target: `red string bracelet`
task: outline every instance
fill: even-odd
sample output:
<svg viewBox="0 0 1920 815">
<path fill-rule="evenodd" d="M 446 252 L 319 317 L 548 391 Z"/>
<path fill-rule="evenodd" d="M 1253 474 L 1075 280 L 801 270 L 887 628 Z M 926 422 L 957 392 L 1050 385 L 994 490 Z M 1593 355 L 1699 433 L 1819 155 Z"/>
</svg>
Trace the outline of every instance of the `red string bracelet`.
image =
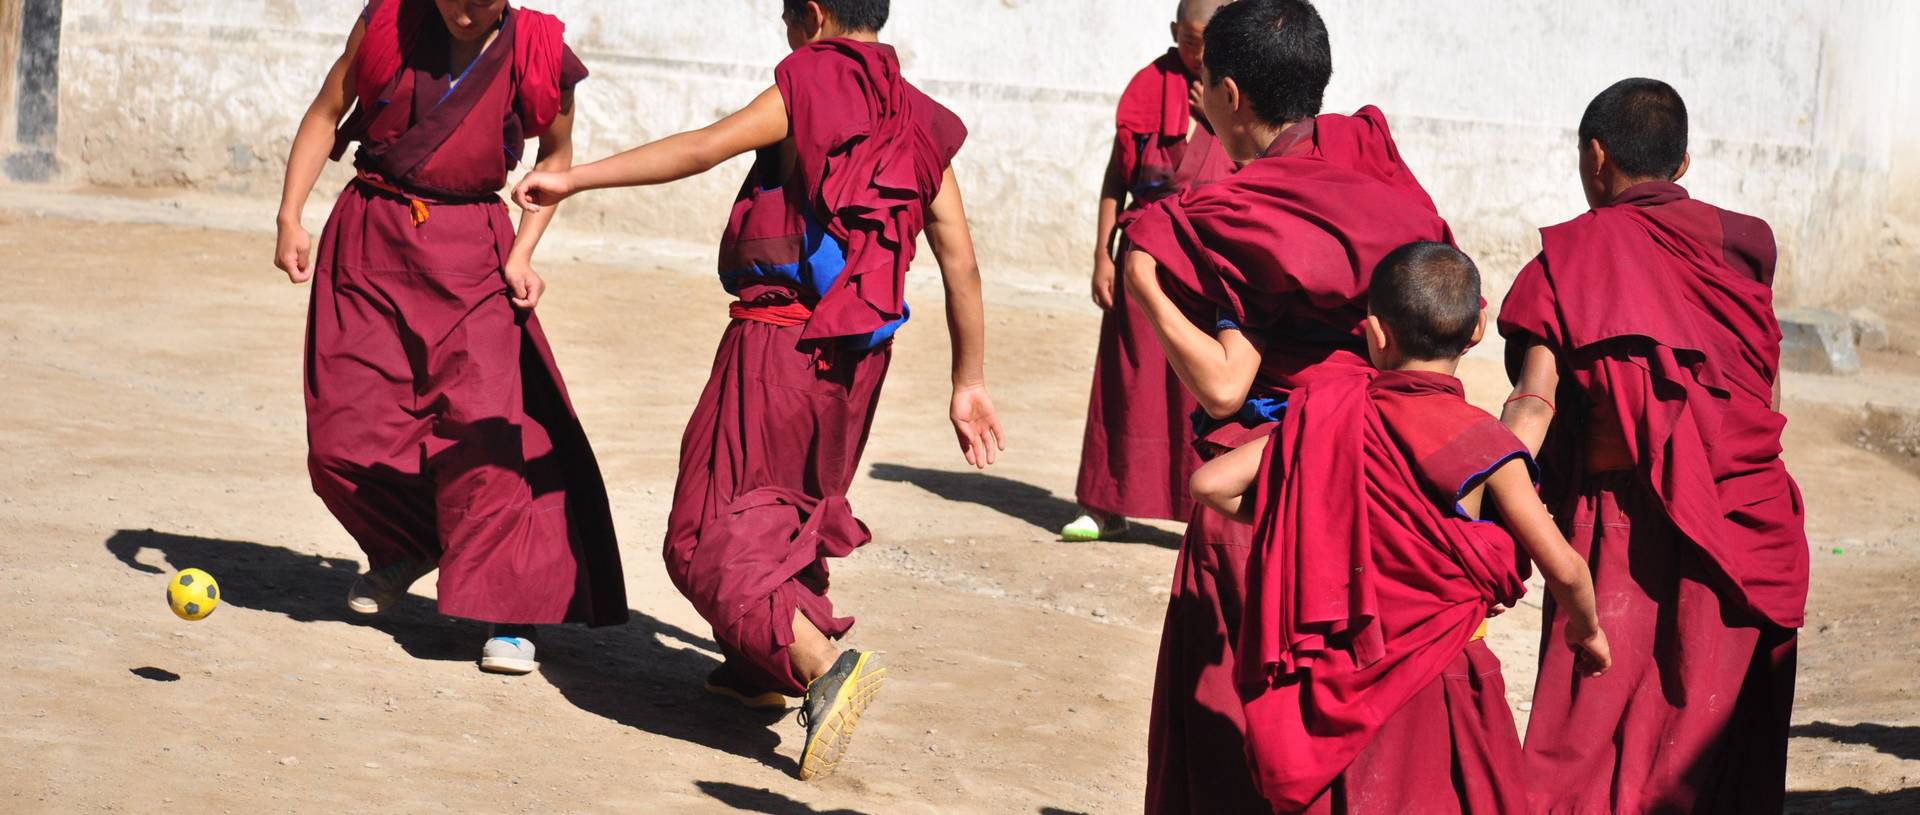
<svg viewBox="0 0 1920 815">
<path fill-rule="evenodd" d="M 1553 402 L 1545 397 L 1537 394 L 1529 393 L 1524 393 L 1512 397 L 1505 402 L 1502 406 L 1514 404 L 1516 402 L 1531 398 L 1539 400 L 1547 406 L 1550 412 L 1557 413 L 1557 409 Z"/>
</svg>

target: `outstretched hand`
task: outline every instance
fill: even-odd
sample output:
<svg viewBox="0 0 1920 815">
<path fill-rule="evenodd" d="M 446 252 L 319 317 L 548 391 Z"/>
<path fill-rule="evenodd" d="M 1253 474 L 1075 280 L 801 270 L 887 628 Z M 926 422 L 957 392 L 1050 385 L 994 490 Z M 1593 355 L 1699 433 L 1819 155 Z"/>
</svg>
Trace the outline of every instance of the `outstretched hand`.
<svg viewBox="0 0 1920 815">
<path fill-rule="evenodd" d="M 963 454 L 970 465 L 983 469 L 996 462 L 998 453 L 1005 450 L 1005 438 L 993 403 L 984 384 L 956 387 L 952 395 L 951 418 Z"/>
<path fill-rule="evenodd" d="M 512 197 L 515 203 L 528 212 L 539 212 L 543 207 L 556 205 L 574 192 L 572 179 L 566 172 L 534 171 L 523 178 L 513 190 Z"/>
<path fill-rule="evenodd" d="M 277 268 L 286 274 L 290 282 L 297 284 L 307 282 L 312 276 L 310 261 L 310 235 L 300 224 L 283 224 L 279 227 L 274 264 Z"/>
<path fill-rule="evenodd" d="M 1577 671 L 1583 676 L 1600 677 L 1610 669 L 1612 663 L 1609 643 L 1603 630 L 1597 627 L 1588 630 L 1575 620 L 1569 620 L 1566 635 L 1569 648 L 1574 651 Z"/>
<path fill-rule="evenodd" d="M 538 304 L 546 287 L 543 278 L 528 264 L 510 261 L 504 266 L 503 275 L 509 287 L 509 296 L 512 304 L 521 310 L 532 311 Z"/>
</svg>

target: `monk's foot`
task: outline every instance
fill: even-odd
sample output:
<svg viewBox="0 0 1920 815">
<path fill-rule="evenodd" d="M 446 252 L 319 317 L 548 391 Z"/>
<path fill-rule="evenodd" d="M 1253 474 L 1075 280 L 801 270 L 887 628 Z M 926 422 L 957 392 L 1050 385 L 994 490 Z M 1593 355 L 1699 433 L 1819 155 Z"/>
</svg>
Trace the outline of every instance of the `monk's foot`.
<svg viewBox="0 0 1920 815">
<path fill-rule="evenodd" d="M 348 608 L 355 613 L 366 615 L 375 615 L 390 609 L 405 597 L 411 585 L 437 567 L 434 562 L 414 560 L 394 564 L 361 575 L 350 590 L 347 602 Z"/>
<path fill-rule="evenodd" d="M 538 668 L 534 643 L 530 637 L 531 627 L 499 626 L 492 631 L 488 640 L 484 643 L 479 661 L 480 670 L 490 673 L 513 675 L 524 675 L 532 672 Z"/>
<path fill-rule="evenodd" d="M 850 649 L 842 653 L 827 673 L 810 683 L 799 713 L 799 722 L 807 730 L 798 775 L 801 780 L 813 780 L 831 774 L 844 756 L 849 746 L 859 719 L 885 680 L 885 670 L 873 653 Z"/>
<path fill-rule="evenodd" d="M 777 691 L 763 690 L 752 687 L 737 677 L 724 663 L 709 673 L 704 686 L 710 692 L 733 700 L 750 709 L 766 711 L 784 711 L 788 706 L 790 698 Z"/>
<path fill-rule="evenodd" d="M 1061 529 L 1062 540 L 1073 542 L 1090 542 L 1100 540 L 1113 540 L 1125 535 L 1131 528 L 1126 518 L 1118 516 L 1107 517 L 1089 512 L 1083 514 Z"/>
</svg>

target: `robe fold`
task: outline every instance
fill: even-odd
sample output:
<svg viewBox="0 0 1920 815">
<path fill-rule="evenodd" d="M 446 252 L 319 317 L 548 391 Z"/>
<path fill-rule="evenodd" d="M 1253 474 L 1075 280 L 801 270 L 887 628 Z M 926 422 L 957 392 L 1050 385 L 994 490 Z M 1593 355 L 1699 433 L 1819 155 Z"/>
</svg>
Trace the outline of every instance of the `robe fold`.
<svg viewBox="0 0 1920 815">
<path fill-rule="evenodd" d="M 1167 364 L 1152 327 L 1121 285 L 1116 281 L 1113 306 L 1103 315 L 1075 493 L 1078 505 L 1110 516 L 1187 520 L 1195 509 L 1186 486 L 1200 459 L 1192 447 L 1191 416 L 1198 408 Z M 1232 173 L 1234 166 L 1210 131 L 1196 121 L 1188 96 L 1189 77 L 1176 51 L 1171 50 L 1135 75 L 1119 102 L 1113 159 L 1126 182 L 1128 212 Z"/>
<path fill-rule="evenodd" d="M 1155 203 L 1137 212 L 1125 226 L 1126 239 L 1159 262 L 1162 286 L 1198 324 L 1209 329 L 1229 325 L 1263 336 L 1268 344 L 1246 406 L 1231 420 L 1195 422 L 1196 446 L 1205 454 L 1237 447 L 1272 432 L 1293 389 L 1316 381 L 1370 372 L 1358 332 L 1365 315 L 1365 295 L 1373 268 L 1389 251 L 1414 240 L 1449 240 L 1450 231 L 1397 153 L 1383 113 L 1370 106 L 1352 116 L 1324 115 L 1289 128 L 1258 158 L 1230 176 Z M 1162 640 L 1149 737 L 1148 813 L 1266 811 L 1247 763 L 1244 714 L 1238 701 L 1236 644 L 1240 639 L 1240 606 L 1247 590 L 1251 529 L 1197 507 L 1182 544 Z"/>
<path fill-rule="evenodd" d="M 738 299 L 716 355 L 713 371 L 683 435 L 678 479 L 663 549 L 668 576 L 711 626 L 733 676 L 755 690 L 801 695 L 806 686 L 788 659 L 796 611 L 829 637 L 842 637 L 855 621 L 836 615 L 828 596 L 828 558 L 846 556 L 871 539 L 845 499 L 869 431 L 891 354 L 891 337 L 907 316 L 903 278 L 946 168 L 967 135 L 960 119 L 905 81 L 890 46 L 834 38 L 802 47 L 776 67 L 776 84 L 791 116 L 791 149 L 761 150 L 732 210 L 719 252 L 720 282 Z"/>
<path fill-rule="evenodd" d="M 1441 687 L 1440 704 L 1415 708 L 1406 715 L 1450 718 L 1444 674 L 1460 660 L 1492 605 L 1513 605 L 1525 590 L 1513 540 L 1498 525 L 1472 520 L 1458 502 L 1497 468 L 1527 455 L 1518 440 L 1491 416 L 1466 403 L 1459 381 L 1423 371 L 1328 378 L 1295 390 L 1268 449 L 1253 496 L 1258 514 L 1236 664 L 1247 716 L 1248 749 L 1257 784 L 1279 814 L 1308 811 L 1410 703 L 1431 687 Z M 1372 786 L 1384 784 L 1424 812 L 1521 812 L 1518 736 L 1510 715 L 1487 721 L 1477 699 L 1467 694 L 1463 750 L 1449 762 L 1414 762 L 1389 749 L 1343 787 L 1344 805 L 1322 809 L 1335 812 L 1399 812 L 1360 805 L 1385 795 Z M 1496 660 L 1486 687 L 1503 706 Z M 1471 788 L 1495 791 L 1477 802 Z M 1390 778 L 1389 765 L 1407 772 Z"/>
<path fill-rule="evenodd" d="M 1787 740 L 1795 666 L 1795 630 L 1803 623 L 1809 560 L 1801 497 L 1779 456 L 1785 420 L 1771 405 L 1782 336 L 1772 311 L 1773 237 L 1764 221 L 1694 201 L 1675 183 L 1649 183 L 1630 188 L 1614 203 L 1542 232 L 1544 252 L 1518 277 L 1498 321 L 1514 372 L 1527 346 L 1542 342 L 1557 355 L 1562 376 L 1556 419 L 1542 452 L 1547 498 L 1573 546 L 1588 559 L 1615 657 L 1614 669 L 1598 680 L 1576 676 L 1554 605 L 1547 604 L 1541 667 L 1526 744 L 1536 811 L 1557 813 L 1669 811 L 1774 812 L 1783 807 Z"/>
<path fill-rule="evenodd" d="M 311 477 L 315 491 L 362 548 L 373 570 L 411 559 L 438 563 L 438 606 L 442 614 L 499 623 L 621 623 L 628 617 L 624 583 L 604 482 L 536 316 L 513 309 L 502 271 L 516 235 L 499 192 L 528 134 L 539 134 L 552 120 L 544 111 L 586 73 L 561 41 L 558 20 L 510 8 L 495 39 L 457 82 L 448 70 L 448 37 L 430 1 L 380 0 L 366 10 L 367 33 L 354 69 L 364 90 L 357 111 L 340 134 L 336 155 L 352 140 L 362 144 L 354 163 L 361 174 L 340 196 L 319 241 L 308 324 L 304 383 Z M 523 98 L 530 84 L 545 84 L 552 93 L 534 104 Z"/>
</svg>

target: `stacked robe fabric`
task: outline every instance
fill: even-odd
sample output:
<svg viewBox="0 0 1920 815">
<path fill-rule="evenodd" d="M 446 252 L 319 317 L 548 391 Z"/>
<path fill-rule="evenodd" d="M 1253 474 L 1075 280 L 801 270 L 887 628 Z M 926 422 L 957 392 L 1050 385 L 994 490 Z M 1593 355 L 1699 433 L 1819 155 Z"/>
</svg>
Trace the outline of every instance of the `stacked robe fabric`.
<svg viewBox="0 0 1920 815">
<path fill-rule="evenodd" d="M 1190 418 L 1198 406 L 1169 368 L 1149 320 L 1116 281 L 1113 306 L 1103 315 L 1075 494 L 1078 505 L 1109 516 L 1190 521 L 1196 508 L 1186 487 L 1201 458 L 1193 448 Z M 1189 87 L 1194 78 L 1187 73 L 1177 51 L 1171 50 L 1137 73 L 1119 100 L 1112 160 L 1125 184 L 1128 215 L 1151 203 L 1223 177 L 1235 169 L 1223 148 L 1190 106 Z"/>
<path fill-rule="evenodd" d="M 1358 333 L 1364 319 L 1367 285 L 1376 264 L 1395 248 L 1413 241 L 1451 241 L 1451 232 L 1398 153 L 1383 113 L 1369 106 L 1351 116 L 1324 115 L 1290 126 L 1261 156 L 1230 176 L 1146 207 L 1126 227 L 1126 239 L 1159 262 L 1162 286 L 1196 323 L 1210 330 L 1225 322 L 1261 336 L 1267 345 L 1248 405 L 1238 418 L 1199 429 L 1202 450 L 1229 450 L 1270 433 L 1290 392 L 1311 382 L 1370 371 Z M 1244 527 L 1202 510 L 1189 525 L 1179 554 L 1158 663 L 1149 740 L 1148 813 L 1258 811 L 1267 806 L 1248 767 L 1245 718 L 1236 683 L 1236 652 L 1249 579 L 1250 538 Z"/>
<path fill-rule="evenodd" d="M 438 603 L 442 614 L 499 623 L 622 623 L 629 613 L 605 485 L 537 317 L 513 309 L 502 271 L 516 234 L 498 194 L 525 145 L 552 125 L 565 93 L 587 73 L 563 42 L 561 22 L 536 12 L 509 8 L 494 41 L 458 77 L 449 69 L 449 37 L 430 0 L 375 0 L 365 11 L 365 32 L 353 68 L 359 92 L 357 108 L 338 136 L 335 158 L 356 140 L 358 178 L 342 193 L 319 239 L 304 360 L 310 472 L 315 491 L 367 554 L 372 569 L 418 559 L 439 564 Z"/>
<path fill-rule="evenodd" d="M 667 574 L 713 628 L 732 679 L 750 689 L 800 695 L 806 686 L 787 658 L 797 612 L 830 637 L 842 637 L 855 621 L 834 615 L 826 558 L 845 556 L 871 539 L 845 499 L 868 434 L 891 354 L 891 342 L 874 338 L 906 315 L 903 279 L 946 168 L 967 134 L 959 119 L 905 81 L 891 46 L 832 38 L 800 48 L 776 67 L 776 84 L 786 103 L 791 123 L 790 167 L 779 149 L 763 150 L 732 212 L 720 251 L 723 282 L 741 299 L 719 345 L 711 376 L 682 439 L 680 468 L 664 546 Z M 829 246 L 835 270 L 816 275 L 821 248 Z"/>
<path fill-rule="evenodd" d="M 1596 679 L 1578 677 L 1565 650 L 1558 610 L 1549 605 L 1526 751 L 1537 811 L 1555 813 L 1618 811 L 1777 812 L 1782 808 L 1798 631 L 1804 620 L 1809 561 L 1801 496 L 1780 458 L 1785 419 L 1771 405 L 1779 368 L 1781 332 L 1771 306 L 1775 243 L 1765 222 L 1692 199 L 1675 183 L 1648 183 L 1629 188 L 1613 203 L 1542 232 L 1544 251 L 1517 279 L 1498 320 L 1515 374 L 1526 347 L 1545 343 L 1562 369 L 1557 416 L 1541 457 L 1549 505 L 1593 570 L 1602 618 L 1617 660 L 1611 673 Z"/>
</svg>

